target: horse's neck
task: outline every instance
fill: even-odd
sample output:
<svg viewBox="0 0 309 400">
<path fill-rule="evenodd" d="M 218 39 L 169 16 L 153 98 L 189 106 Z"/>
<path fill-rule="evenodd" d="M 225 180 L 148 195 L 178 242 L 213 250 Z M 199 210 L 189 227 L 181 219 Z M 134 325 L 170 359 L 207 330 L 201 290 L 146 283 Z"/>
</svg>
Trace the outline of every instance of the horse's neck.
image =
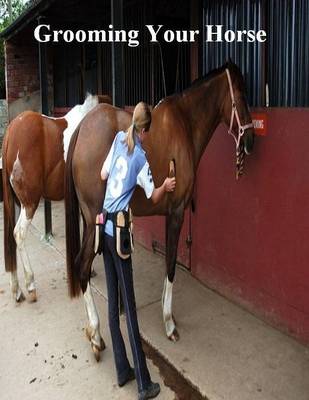
<svg viewBox="0 0 309 400">
<path fill-rule="evenodd" d="M 222 119 L 221 112 L 225 96 L 225 91 L 223 91 L 221 81 L 224 77 L 218 76 L 208 81 L 203 83 L 199 87 L 194 87 L 183 94 L 182 99 L 182 106 L 184 109 L 184 115 L 187 115 L 191 129 L 192 140 L 194 149 L 194 155 L 195 167 L 197 167 L 205 149 L 211 138 L 216 128 Z"/>
</svg>

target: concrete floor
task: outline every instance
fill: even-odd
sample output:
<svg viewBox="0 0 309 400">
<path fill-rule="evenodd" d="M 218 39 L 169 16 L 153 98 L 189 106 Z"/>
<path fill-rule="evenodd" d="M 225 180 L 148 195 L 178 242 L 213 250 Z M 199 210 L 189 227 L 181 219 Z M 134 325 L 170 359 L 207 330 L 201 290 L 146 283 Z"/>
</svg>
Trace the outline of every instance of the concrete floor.
<svg viewBox="0 0 309 400">
<path fill-rule="evenodd" d="M 134 274 L 139 320 L 143 337 L 167 359 L 210 400 L 309 400 L 309 349 L 269 326 L 199 283 L 188 272 L 178 269 L 174 292 L 174 313 L 177 321 L 180 338 L 179 343 L 172 343 L 165 338 L 161 314 L 161 294 L 164 275 L 164 260 L 161 256 L 152 254 L 139 246 L 134 255 Z M 39 296 L 38 303 L 15 306 L 11 301 L 7 276 L 3 271 L 0 275 L 0 310 L 3 339 L 0 343 L 0 376 L 1 400 L 15 397 L 52 399 L 81 398 L 86 396 L 91 399 L 135 398 L 136 386 L 132 382 L 126 390 L 116 388 L 109 333 L 106 323 L 106 291 L 102 260 L 98 256 L 94 263 L 98 275 L 92 282 L 101 318 L 101 331 L 108 346 L 103 355 L 103 362 L 97 364 L 93 359 L 89 345 L 84 338 L 85 317 L 82 300 L 70 301 L 67 297 L 64 260 L 64 225 L 63 204 L 53 205 L 54 238 L 51 245 L 39 242 L 43 231 L 43 219 L 42 206 L 34 221 L 29 239 L 30 255 L 37 283 Z M 155 367 L 149 362 L 153 379 L 162 382 Z M 173 399 L 174 394 L 165 388 L 160 398 Z M 3 265 L 3 251 L 0 252 L 0 261 Z M 77 359 L 72 358 L 72 354 L 77 354 Z M 2 238 L 2 222 L 0 234 Z"/>
<path fill-rule="evenodd" d="M 41 241 L 41 232 L 37 228 L 43 220 L 42 213 L 37 215 L 36 222 L 30 228 L 30 233 L 27 240 L 28 247 L 38 289 L 38 303 L 25 302 L 17 305 L 12 300 L 9 287 L 9 275 L 4 272 L 2 204 L 1 206 L 0 237 L 0 320 L 1 324 L 0 357 L 0 400 L 19 399 L 28 400 L 77 400 L 81 399 L 98 400 L 124 400 L 137 399 L 137 389 L 135 381 L 122 388 L 118 387 L 115 373 L 113 356 L 109 331 L 106 325 L 107 317 L 107 303 L 105 298 L 95 293 L 95 300 L 102 322 L 102 332 L 107 347 L 102 354 L 102 361 L 98 364 L 94 358 L 84 332 L 86 320 L 84 306 L 82 298 L 71 301 L 67 294 L 65 263 L 63 253 L 54 246 Z M 165 387 L 157 368 L 148 360 L 149 369 L 153 380 L 161 384 L 161 391 L 160 399 L 172 400 L 176 397 L 169 388 Z M 129 358 L 131 354 L 126 333 L 126 328 L 122 321 Z M 21 287 L 24 288 L 23 273 L 20 269 L 19 274 Z M 63 236 L 57 233 L 56 237 L 62 244 Z M 62 214 L 58 215 L 62 224 Z"/>
</svg>

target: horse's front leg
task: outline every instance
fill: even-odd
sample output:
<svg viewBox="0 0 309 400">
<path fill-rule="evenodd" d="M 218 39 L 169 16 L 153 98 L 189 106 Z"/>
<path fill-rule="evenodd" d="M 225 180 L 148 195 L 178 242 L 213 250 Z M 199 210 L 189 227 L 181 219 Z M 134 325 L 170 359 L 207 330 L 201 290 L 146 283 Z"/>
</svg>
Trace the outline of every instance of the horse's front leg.
<svg viewBox="0 0 309 400">
<path fill-rule="evenodd" d="M 177 341 L 179 337 L 173 317 L 172 308 L 172 297 L 173 283 L 175 275 L 175 270 L 179 237 L 184 217 L 184 205 L 182 204 L 176 209 L 172 210 L 170 214 L 166 218 L 166 274 L 162 296 L 163 319 L 164 321 L 166 333 L 168 338 L 173 341 Z"/>
</svg>

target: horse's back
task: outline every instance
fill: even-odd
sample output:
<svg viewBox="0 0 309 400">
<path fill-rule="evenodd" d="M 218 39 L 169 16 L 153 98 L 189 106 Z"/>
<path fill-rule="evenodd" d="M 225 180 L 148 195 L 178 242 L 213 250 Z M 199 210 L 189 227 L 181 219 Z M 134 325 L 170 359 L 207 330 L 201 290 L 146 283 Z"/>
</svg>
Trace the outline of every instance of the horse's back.
<svg viewBox="0 0 309 400">
<path fill-rule="evenodd" d="M 7 129 L 7 139 L 11 146 L 17 147 L 21 150 L 28 147 L 31 148 L 41 142 L 50 142 L 45 145 L 51 144 L 51 141 L 62 141 L 61 134 L 68 124 L 63 117 L 58 119 L 48 117 L 33 111 L 24 111 L 11 121 Z"/>
</svg>

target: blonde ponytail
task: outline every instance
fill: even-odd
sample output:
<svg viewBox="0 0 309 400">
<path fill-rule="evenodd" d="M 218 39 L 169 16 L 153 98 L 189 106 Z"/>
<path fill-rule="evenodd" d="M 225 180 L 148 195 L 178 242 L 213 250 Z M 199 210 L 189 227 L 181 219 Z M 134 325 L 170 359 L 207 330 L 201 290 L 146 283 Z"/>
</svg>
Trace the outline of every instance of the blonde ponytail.
<svg viewBox="0 0 309 400">
<path fill-rule="evenodd" d="M 125 141 L 127 145 L 128 149 L 128 153 L 130 154 L 134 151 L 135 143 L 135 135 L 143 129 L 147 131 L 149 130 L 151 122 L 151 113 L 148 105 L 143 102 L 139 102 L 136 106 L 134 110 L 132 119 L 132 123 L 128 129 Z"/>
<path fill-rule="evenodd" d="M 128 148 L 128 152 L 130 155 L 133 151 L 135 146 L 135 138 L 134 140 L 135 132 L 134 126 L 133 124 L 128 128 L 126 138 L 125 140 Z"/>
</svg>

